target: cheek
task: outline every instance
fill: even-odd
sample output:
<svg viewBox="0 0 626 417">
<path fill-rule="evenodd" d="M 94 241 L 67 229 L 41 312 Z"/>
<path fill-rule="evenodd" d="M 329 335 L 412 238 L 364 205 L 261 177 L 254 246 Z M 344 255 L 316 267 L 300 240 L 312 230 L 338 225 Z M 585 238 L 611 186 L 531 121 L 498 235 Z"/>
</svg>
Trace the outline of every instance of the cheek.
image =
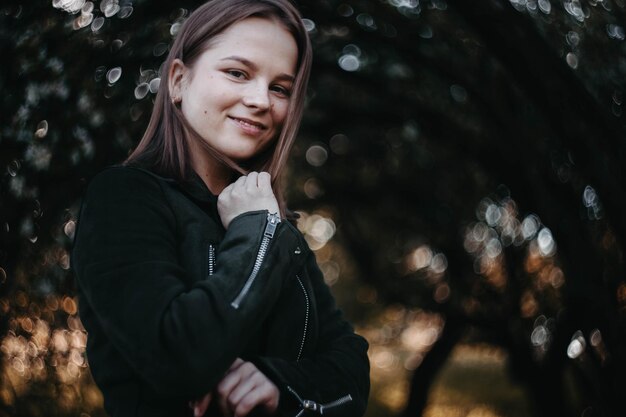
<svg viewBox="0 0 626 417">
<path fill-rule="evenodd" d="M 276 124 L 282 125 L 284 122 L 286 118 L 288 110 L 288 103 L 282 103 L 274 105 L 272 107 L 273 118 Z"/>
</svg>

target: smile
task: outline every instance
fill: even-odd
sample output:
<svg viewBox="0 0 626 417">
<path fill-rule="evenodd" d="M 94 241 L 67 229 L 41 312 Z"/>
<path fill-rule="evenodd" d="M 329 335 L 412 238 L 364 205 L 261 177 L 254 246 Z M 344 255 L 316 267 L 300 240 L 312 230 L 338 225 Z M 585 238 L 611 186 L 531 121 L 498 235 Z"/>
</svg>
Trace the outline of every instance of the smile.
<svg viewBox="0 0 626 417">
<path fill-rule="evenodd" d="M 268 128 L 264 124 L 247 119 L 233 117 L 229 115 L 229 119 L 236 123 L 241 129 L 245 132 L 249 134 L 257 134 Z"/>
</svg>

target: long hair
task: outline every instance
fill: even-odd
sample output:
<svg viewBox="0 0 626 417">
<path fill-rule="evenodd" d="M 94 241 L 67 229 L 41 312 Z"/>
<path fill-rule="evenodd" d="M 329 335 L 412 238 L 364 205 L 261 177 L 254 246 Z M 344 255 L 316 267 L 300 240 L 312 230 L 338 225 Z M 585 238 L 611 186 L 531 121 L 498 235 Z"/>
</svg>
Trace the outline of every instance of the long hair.
<svg viewBox="0 0 626 417">
<path fill-rule="evenodd" d="M 136 164 L 147 166 L 158 173 L 183 181 L 188 180 L 193 174 L 188 140 L 194 140 L 217 161 L 228 166 L 235 172 L 242 174 L 252 171 L 268 171 L 272 178 L 272 187 L 283 217 L 286 213 L 281 174 L 286 164 L 287 158 L 296 136 L 302 115 L 306 90 L 311 66 L 312 56 L 310 41 L 298 10 L 287 0 L 211 0 L 198 8 L 188 17 L 180 29 L 165 61 L 159 89 L 148 126 L 139 144 L 123 163 L 127 165 Z M 178 106 L 172 102 L 168 86 L 169 69 L 175 59 L 179 59 L 190 68 L 205 50 L 209 49 L 214 38 L 232 25 L 249 17 L 268 18 L 282 25 L 295 39 L 298 49 L 297 69 L 287 114 L 281 132 L 268 148 L 252 158 L 244 167 L 219 152 L 203 140 L 187 121 Z"/>
</svg>

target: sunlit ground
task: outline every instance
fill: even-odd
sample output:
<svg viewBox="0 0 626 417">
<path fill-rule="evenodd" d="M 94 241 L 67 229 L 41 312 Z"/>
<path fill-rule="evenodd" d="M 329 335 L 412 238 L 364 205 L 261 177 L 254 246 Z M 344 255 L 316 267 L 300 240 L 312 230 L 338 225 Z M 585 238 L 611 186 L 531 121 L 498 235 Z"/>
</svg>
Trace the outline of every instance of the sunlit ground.
<svg viewBox="0 0 626 417">
<path fill-rule="evenodd" d="M 435 379 L 428 397 L 428 403 L 422 417 L 531 417 L 528 401 L 522 387 L 511 382 L 506 370 L 506 356 L 501 349 L 487 345 L 473 345 L 461 344 L 454 349 L 450 357 Z M 399 415 L 406 404 L 409 389 L 410 373 L 399 361 L 397 365 L 382 363 L 386 369 L 381 370 L 380 349 L 374 345 L 370 351 L 370 358 L 372 365 L 372 387 L 369 406 L 366 417 L 378 417 Z M 393 356 L 407 355 L 401 347 L 391 351 Z"/>
<path fill-rule="evenodd" d="M 501 350 L 485 345 L 474 346 L 464 345 L 459 345 L 455 349 L 448 361 L 435 380 L 434 385 L 429 395 L 429 402 L 423 417 L 530 417 L 531 415 L 525 394 L 521 387 L 511 383 L 506 371 L 505 356 Z"/>
</svg>

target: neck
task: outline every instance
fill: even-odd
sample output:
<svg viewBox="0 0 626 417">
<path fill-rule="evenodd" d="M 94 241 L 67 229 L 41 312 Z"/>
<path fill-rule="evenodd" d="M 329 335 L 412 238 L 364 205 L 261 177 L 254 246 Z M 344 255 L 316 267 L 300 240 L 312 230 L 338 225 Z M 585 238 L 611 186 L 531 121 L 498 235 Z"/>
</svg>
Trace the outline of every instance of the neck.
<svg viewBox="0 0 626 417">
<path fill-rule="evenodd" d="M 209 163 L 198 169 L 194 163 L 194 169 L 209 189 L 214 195 L 219 195 L 225 187 L 229 185 L 231 181 L 232 170 L 228 167 L 218 161 L 212 160 L 212 163 Z"/>
<path fill-rule="evenodd" d="M 194 170 L 214 195 L 218 195 L 222 192 L 224 188 L 230 184 L 232 177 L 232 169 L 218 160 L 214 158 L 203 148 L 190 141 L 191 164 Z"/>
</svg>

